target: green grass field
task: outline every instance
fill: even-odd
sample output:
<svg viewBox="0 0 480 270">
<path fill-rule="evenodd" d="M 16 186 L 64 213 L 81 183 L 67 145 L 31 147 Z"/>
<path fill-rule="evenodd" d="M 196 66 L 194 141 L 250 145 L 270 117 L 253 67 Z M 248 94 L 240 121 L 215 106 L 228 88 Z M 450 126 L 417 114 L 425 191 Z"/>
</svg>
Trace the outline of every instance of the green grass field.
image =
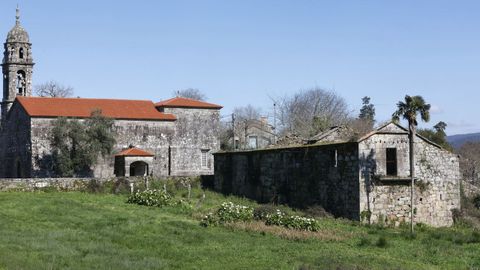
<svg viewBox="0 0 480 270">
<path fill-rule="evenodd" d="M 206 192 L 206 199 L 199 205 L 200 190 L 195 189 L 193 193 L 194 210 L 186 210 L 176 206 L 160 208 L 126 204 L 126 195 L 95 194 L 76 192 L 0 192 L 0 269 L 480 269 L 480 235 L 472 229 L 457 227 L 447 229 L 419 228 L 416 238 L 410 239 L 403 228 L 389 229 L 361 226 L 349 221 L 329 219 L 321 219 L 323 231 L 316 233 L 303 233 L 291 232 L 278 228 L 265 228 L 258 224 L 238 224 L 226 227 L 203 227 L 199 225 L 199 218 L 225 200 L 255 206 L 253 202 L 239 198 L 227 197 L 211 192 Z"/>
</svg>

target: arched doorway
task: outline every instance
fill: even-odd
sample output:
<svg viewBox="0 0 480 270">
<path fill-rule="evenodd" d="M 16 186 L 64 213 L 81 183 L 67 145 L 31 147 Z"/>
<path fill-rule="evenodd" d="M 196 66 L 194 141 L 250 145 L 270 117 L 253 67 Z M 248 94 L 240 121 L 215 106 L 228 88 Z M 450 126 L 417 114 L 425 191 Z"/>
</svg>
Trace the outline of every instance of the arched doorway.
<svg viewBox="0 0 480 270">
<path fill-rule="evenodd" d="M 149 172 L 149 167 L 147 163 L 142 161 L 137 161 L 130 164 L 130 176 L 147 176 Z"/>
</svg>

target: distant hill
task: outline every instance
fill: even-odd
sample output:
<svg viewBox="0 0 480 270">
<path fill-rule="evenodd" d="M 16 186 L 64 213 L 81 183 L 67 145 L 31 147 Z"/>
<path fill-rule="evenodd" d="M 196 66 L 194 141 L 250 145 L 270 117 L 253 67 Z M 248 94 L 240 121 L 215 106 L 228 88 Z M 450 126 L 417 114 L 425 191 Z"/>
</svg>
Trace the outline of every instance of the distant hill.
<svg viewBox="0 0 480 270">
<path fill-rule="evenodd" d="M 472 133 L 468 134 L 461 134 L 449 136 L 447 136 L 447 140 L 454 148 L 458 148 L 462 146 L 465 143 L 469 141 L 480 141 L 480 133 Z"/>
</svg>

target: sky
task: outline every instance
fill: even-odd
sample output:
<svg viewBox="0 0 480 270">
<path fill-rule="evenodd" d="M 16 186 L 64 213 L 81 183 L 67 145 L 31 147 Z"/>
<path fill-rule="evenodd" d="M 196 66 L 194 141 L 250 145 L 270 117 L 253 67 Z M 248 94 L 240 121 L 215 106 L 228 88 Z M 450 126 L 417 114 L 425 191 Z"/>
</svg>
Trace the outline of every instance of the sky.
<svg viewBox="0 0 480 270">
<path fill-rule="evenodd" d="M 376 109 L 377 122 L 387 121 L 405 95 L 421 95 L 432 105 L 430 122 L 420 127 L 431 127 L 440 121 L 447 122 L 447 135 L 480 132 L 479 108 L 480 94 L 480 15 L 480 1 L 322 1 L 296 0 L 182 1 L 160 1 L 148 0 L 125 1 L 1 0 L 0 5 L 0 34 L 5 39 L 8 32 L 15 24 L 15 9 L 18 2 L 21 12 L 21 24 L 29 33 L 35 63 L 33 85 L 52 80 L 74 87 L 75 96 L 94 98 L 149 99 L 155 102 L 172 97 L 175 90 L 196 87 L 207 96 L 209 102 L 223 105 L 222 116 L 228 116 L 234 107 L 250 105 L 262 108 L 263 115 L 273 117 L 273 101 L 301 90 L 318 87 L 333 91 L 346 99 L 353 116 L 358 114 L 363 96 L 369 96 Z"/>
</svg>

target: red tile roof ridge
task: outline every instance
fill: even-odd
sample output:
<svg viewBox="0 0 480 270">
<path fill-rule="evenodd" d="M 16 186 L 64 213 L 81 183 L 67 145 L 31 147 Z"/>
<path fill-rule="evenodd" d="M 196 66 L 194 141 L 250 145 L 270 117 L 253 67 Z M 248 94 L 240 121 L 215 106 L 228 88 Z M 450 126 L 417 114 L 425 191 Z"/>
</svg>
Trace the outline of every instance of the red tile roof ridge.
<svg viewBox="0 0 480 270">
<path fill-rule="evenodd" d="M 131 147 L 122 151 L 115 155 L 116 156 L 153 156 L 155 155 L 149 152 L 135 147 Z"/>
<path fill-rule="evenodd" d="M 199 108 L 216 109 L 220 109 L 224 107 L 216 104 L 215 104 L 189 98 L 181 97 L 175 97 L 169 99 L 158 102 L 154 105 L 157 107 L 171 107 L 176 108 L 174 107 L 181 108 Z"/>
<path fill-rule="evenodd" d="M 18 96 L 15 98 L 22 99 L 47 99 L 51 100 L 53 99 L 72 100 L 94 100 L 113 101 L 134 101 L 153 102 L 152 100 L 144 99 L 128 99 L 108 98 L 94 98 L 74 97 L 50 97 L 32 96 Z"/>
<path fill-rule="evenodd" d="M 25 110 L 28 115 L 32 117 L 63 117 L 86 118 L 90 117 L 92 112 L 96 109 L 100 109 L 104 116 L 116 119 L 138 120 L 173 121 L 177 118 L 172 114 L 164 113 L 157 110 L 154 104 L 151 100 L 106 99 L 80 98 L 61 98 L 39 97 L 17 97 L 16 100 Z"/>
</svg>

